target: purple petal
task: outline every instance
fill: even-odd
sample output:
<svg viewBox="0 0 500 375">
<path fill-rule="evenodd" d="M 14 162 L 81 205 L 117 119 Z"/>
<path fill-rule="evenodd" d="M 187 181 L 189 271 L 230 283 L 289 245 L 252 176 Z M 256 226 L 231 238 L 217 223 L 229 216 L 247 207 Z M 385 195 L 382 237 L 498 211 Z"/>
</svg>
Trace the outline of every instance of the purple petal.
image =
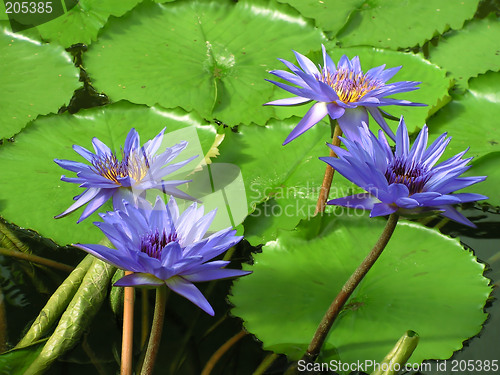
<svg viewBox="0 0 500 375">
<path fill-rule="evenodd" d="M 403 66 L 399 66 L 399 67 L 390 68 L 385 70 L 377 75 L 377 79 L 385 83 L 386 82 L 392 78 L 402 67 Z"/>
<path fill-rule="evenodd" d="M 362 193 L 358 194 L 345 197 L 334 199 L 327 202 L 327 204 L 331 205 L 335 205 L 352 208 L 368 210 L 371 210 L 377 201 L 371 194 L 367 193 Z"/>
<path fill-rule="evenodd" d="M 479 200 L 483 200 L 488 199 L 490 198 L 486 196 L 481 194 L 471 193 L 458 193 L 451 195 L 459 199 L 462 203 L 478 201 Z"/>
<path fill-rule="evenodd" d="M 200 291 L 194 285 L 188 281 L 180 277 L 173 277 L 165 281 L 166 285 L 172 290 L 180 295 L 184 297 L 199 307 L 208 314 L 212 316 L 214 315 L 214 311 L 210 304 Z"/>
<path fill-rule="evenodd" d="M 113 189 L 100 189 L 99 193 L 93 198 L 85 208 L 77 222 L 79 223 L 88 217 L 104 204 L 113 194 L 117 190 Z"/>
<path fill-rule="evenodd" d="M 56 163 L 63 168 L 73 172 L 78 172 L 84 170 L 90 170 L 90 168 L 88 165 L 78 162 L 70 161 L 68 160 L 54 159 L 55 164 Z"/>
<path fill-rule="evenodd" d="M 300 96 L 304 96 L 304 90 L 301 89 L 296 87 L 292 86 L 279 82 L 267 79 L 266 78 L 267 81 L 272 83 L 281 88 L 295 95 Z"/>
<path fill-rule="evenodd" d="M 328 113 L 326 103 L 322 102 L 318 102 L 313 105 L 299 123 L 292 131 L 288 136 L 282 145 L 285 145 L 299 136 L 323 119 Z"/>
<path fill-rule="evenodd" d="M 476 228 L 476 225 L 456 210 L 454 207 L 450 206 L 440 206 L 442 207 L 438 207 L 444 211 L 440 214 L 452 220 L 470 227 Z"/>
<path fill-rule="evenodd" d="M 396 138 L 396 137 L 381 114 L 378 108 L 368 107 L 367 106 L 368 111 L 383 130 L 394 142 Z"/>
<path fill-rule="evenodd" d="M 57 219 L 63 217 L 79 208 L 80 207 L 87 203 L 91 200 L 96 196 L 98 195 L 101 190 L 102 189 L 96 188 L 88 188 L 78 199 L 78 200 L 62 213 L 54 217 L 55 218 Z"/>
<path fill-rule="evenodd" d="M 162 142 L 166 128 L 164 128 L 158 133 L 160 134 L 156 135 L 154 139 L 148 141 L 144 144 L 143 149 L 145 150 L 145 154 L 151 156 L 155 154 L 158 150 L 162 143 Z"/>
<path fill-rule="evenodd" d="M 143 286 L 148 287 L 160 287 L 166 284 L 164 281 L 150 274 L 146 273 L 141 273 L 138 272 L 126 275 L 114 283 L 114 286 L 119 287 L 139 287 Z"/>
<path fill-rule="evenodd" d="M 140 144 L 139 135 L 135 128 L 132 128 L 127 135 L 124 145 L 124 149 L 123 150 L 126 156 L 127 155 L 133 150 L 136 150 L 140 148 Z"/>
<path fill-rule="evenodd" d="M 300 67 L 307 73 L 311 75 L 318 76 L 320 74 L 315 64 L 309 59 L 303 55 L 295 51 L 293 51 L 298 62 Z"/>
<path fill-rule="evenodd" d="M 311 99 L 298 96 L 296 97 L 288 98 L 275 100 L 264 104 L 265 105 L 289 106 L 298 105 L 310 102 L 312 100 Z"/>
<path fill-rule="evenodd" d="M 92 162 L 95 156 L 94 154 L 85 148 L 78 145 L 73 145 L 73 150 L 86 159 L 87 161 Z"/>
<path fill-rule="evenodd" d="M 114 266 L 121 269 L 132 270 L 133 267 L 130 261 L 127 257 L 123 257 L 121 251 L 96 244 L 84 244 L 86 245 L 78 244 L 71 245 L 85 251 L 90 254 L 101 260 Z"/>
<path fill-rule="evenodd" d="M 339 106 L 334 103 L 328 103 L 327 106 L 328 113 L 331 119 L 334 120 L 339 118 L 344 115 L 345 111 L 345 109 Z"/>
<path fill-rule="evenodd" d="M 396 146 L 395 155 L 398 157 L 405 157 L 408 155 L 410 146 L 409 138 L 408 133 L 403 117 L 401 116 L 400 122 L 397 130 L 396 137 Z"/>
<path fill-rule="evenodd" d="M 281 70 L 274 70 L 269 72 L 269 73 L 274 75 L 297 86 L 304 87 L 306 84 L 303 79 L 299 77 L 296 73 L 291 73 L 287 71 Z"/>
<path fill-rule="evenodd" d="M 344 115 L 337 119 L 338 123 L 346 137 L 347 138 L 353 141 L 357 141 L 361 142 L 359 134 L 359 128 L 361 128 L 363 122 L 368 124 L 368 113 L 364 107 L 357 107 L 359 108 L 346 109 Z"/>
<path fill-rule="evenodd" d="M 388 215 L 393 213 L 397 211 L 397 207 L 392 205 L 388 205 L 384 203 L 379 203 L 375 204 L 370 214 L 370 217 L 375 217 Z"/>
<path fill-rule="evenodd" d="M 324 64 L 324 68 L 328 70 L 329 73 L 334 74 L 336 71 L 337 70 L 335 64 L 331 58 L 326 51 L 326 49 L 324 45 L 322 45 L 323 60 Z"/>
<path fill-rule="evenodd" d="M 219 269 L 215 270 L 210 270 L 202 271 L 194 274 L 186 275 L 181 276 L 187 280 L 191 282 L 202 282 L 214 280 L 221 279 L 236 277 L 247 275 L 251 273 L 251 271 L 245 271 L 233 269 Z"/>
<path fill-rule="evenodd" d="M 428 129 L 426 125 L 424 125 L 422 129 L 419 133 L 411 148 L 409 153 L 408 158 L 416 162 L 420 162 L 421 160 L 427 145 L 428 135 Z"/>
<path fill-rule="evenodd" d="M 112 152 L 110 148 L 98 139 L 95 136 L 92 140 L 92 143 L 96 152 L 96 154 L 100 156 L 103 155 L 108 155 L 112 154 Z"/>
</svg>

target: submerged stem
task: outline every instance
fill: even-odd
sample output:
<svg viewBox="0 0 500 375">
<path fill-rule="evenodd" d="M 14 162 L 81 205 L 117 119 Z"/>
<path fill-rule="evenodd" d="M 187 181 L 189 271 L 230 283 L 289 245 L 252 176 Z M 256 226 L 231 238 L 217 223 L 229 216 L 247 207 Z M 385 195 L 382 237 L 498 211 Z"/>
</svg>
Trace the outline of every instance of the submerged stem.
<svg viewBox="0 0 500 375">
<path fill-rule="evenodd" d="M 75 267 L 55 261 L 39 256 L 15 250 L 11 250 L 6 248 L 0 247 L 0 255 L 2 255 L 16 258 L 46 266 L 63 271 L 63 272 L 70 273 L 74 270 Z"/>
<path fill-rule="evenodd" d="M 334 170 L 332 166 L 328 165 L 326 167 L 324 178 L 320 190 L 316 208 L 315 211 L 315 215 L 321 213 L 325 211 L 326 204 L 330 190 L 334 174 Z M 336 120 L 330 119 L 330 124 L 333 129 L 332 144 L 339 147 L 341 142 L 339 137 L 342 136 L 342 131 Z M 337 157 L 336 153 L 330 149 L 329 157 Z"/>
<path fill-rule="evenodd" d="M 328 333 L 337 317 L 345 304 L 353 292 L 381 254 L 389 241 L 396 227 L 398 219 L 398 215 L 393 212 L 390 216 L 382 233 L 377 242 L 371 251 L 350 277 L 332 303 L 326 312 L 320 323 L 308 348 L 306 354 L 301 358 L 308 363 L 311 363 L 315 361 L 319 353 Z"/>
<path fill-rule="evenodd" d="M 218 361 L 222 356 L 225 353 L 237 342 L 246 335 L 249 333 L 242 329 L 241 331 L 232 337 L 228 340 L 220 347 L 214 353 L 209 359 L 201 373 L 201 375 L 210 375 L 212 370 Z"/>
<path fill-rule="evenodd" d="M 156 288 L 156 297 L 154 315 L 151 330 L 151 332 L 145 357 L 141 372 L 141 375 L 152 375 L 156 358 L 159 348 L 162 332 L 165 313 L 165 309 L 167 297 L 167 290 L 166 285 Z"/>
</svg>

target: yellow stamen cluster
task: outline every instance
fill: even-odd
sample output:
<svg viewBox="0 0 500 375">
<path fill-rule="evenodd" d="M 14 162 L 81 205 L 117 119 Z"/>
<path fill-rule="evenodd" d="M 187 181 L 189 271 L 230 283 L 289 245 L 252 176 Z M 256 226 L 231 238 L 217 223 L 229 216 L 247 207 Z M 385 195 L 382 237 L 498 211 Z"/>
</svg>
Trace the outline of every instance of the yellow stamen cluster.
<svg viewBox="0 0 500 375">
<path fill-rule="evenodd" d="M 135 182 L 139 182 L 147 175 L 149 168 L 149 164 L 146 156 L 141 156 L 136 152 L 132 152 L 128 155 L 122 155 L 122 161 L 119 162 L 115 154 L 109 154 L 96 158 L 92 161 L 93 171 L 103 177 L 120 185 L 118 178 L 128 177 L 132 178 Z"/>
<path fill-rule="evenodd" d="M 382 84 L 367 77 L 362 72 L 355 74 L 354 72 L 347 69 L 339 69 L 333 74 L 326 69 L 324 69 L 319 79 L 321 81 L 333 88 L 342 102 L 347 103 L 356 102 L 369 92 L 382 86 Z"/>
</svg>

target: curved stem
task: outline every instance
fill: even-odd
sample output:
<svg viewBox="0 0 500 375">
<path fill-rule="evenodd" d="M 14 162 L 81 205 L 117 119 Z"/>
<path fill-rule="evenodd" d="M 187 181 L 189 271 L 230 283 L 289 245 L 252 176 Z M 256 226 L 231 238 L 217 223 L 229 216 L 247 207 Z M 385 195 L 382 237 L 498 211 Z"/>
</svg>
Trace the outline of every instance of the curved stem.
<svg viewBox="0 0 500 375">
<path fill-rule="evenodd" d="M 65 272 L 70 273 L 74 270 L 74 267 L 55 261 L 35 255 L 19 251 L 14 250 L 10 250 L 6 248 L 0 248 L 0 255 L 3 255 L 13 257 L 35 263 L 39 264 L 60 270 Z"/>
<path fill-rule="evenodd" d="M 123 324 L 121 362 L 121 368 L 120 375 L 133 375 L 133 330 L 134 308 L 134 287 L 125 287 L 124 290 Z M 134 273 L 132 271 L 126 271 L 125 276 Z"/>
<path fill-rule="evenodd" d="M 315 211 L 315 215 L 321 213 L 325 211 L 326 204 L 330 190 L 333 178 L 334 172 L 334 168 L 327 164 L 324 177 L 320 190 L 316 208 Z M 342 131 L 336 120 L 330 120 L 331 128 L 335 127 L 334 128 L 332 139 L 332 144 L 335 146 L 340 146 L 341 141 L 340 141 L 339 137 L 342 136 Z M 336 153 L 330 149 L 329 157 L 337 157 Z"/>
<path fill-rule="evenodd" d="M 247 334 L 246 330 L 242 330 L 232 337 L 221 346 L 217 350 L 210 358 L 203 369 L 200 375 L 210 375 L 211 372 L 215 365 L 218 361 L 233 345 Z"/>
<path fill-rule="evenodd" d="M 141 375 L 151 375 L 153 371 L 156 358 L 159 348 L 162 333 L 165 314 L 165 309 L 167 297 L 167 286 L 156 287 L 156 297 L 154 314 L 149 341 L 144 361 L 141 372 Z"/>
<path fill-rule="evenodd" d="M 302 358 L 306 362 L 311 363 L 315 361 L 319 353 L 328 333 L 337 317 L 345 304 L 353 292 L 381 254 L 391 237 L 397 224 L 398 218 L 397 214 L 393 212 L 390 216 L 382 233 L 377 242 L 371 251 L 350 277 L 341 290 L 328 309 L 319 325 L 309 346 L 306 353 Z"/>
<path fill-rule="evenodd" d="M 273 352 L 269 354 L 268 354 L 257 368 L 252 374 L 253 375 L 262 375 L 274 362 L 279 356 L 279 355 Z"/>
<path fill-rule="evenodd" d="M 142 351 L 144 349 L 147 341 L 149 328 L 149 309 L 148 292 L 149 290 L 145 288 L 140 288 L 141 294 L 141 332 L 140 347 Z"/>
</svg>

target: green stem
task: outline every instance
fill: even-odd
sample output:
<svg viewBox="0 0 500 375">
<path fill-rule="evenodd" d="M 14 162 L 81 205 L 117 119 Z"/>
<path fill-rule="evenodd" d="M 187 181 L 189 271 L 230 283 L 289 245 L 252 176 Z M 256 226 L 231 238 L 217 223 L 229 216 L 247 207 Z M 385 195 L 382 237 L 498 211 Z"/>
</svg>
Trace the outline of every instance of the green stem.
<svg viewBox="0 0 500 375">
<path fill-rule="evenodd" d="M 262 375 L 274 362 L 279 356 L 279 355 L 273 352 L 273 353 L 268 354 L 257 368 L 253 373 L 252 375 Z"/>
<path fill-rule="evenodd" d="M 177 354 L 171 364 L 170 370 L 174 373 L 178 371 L 186 357 L 186 348 L 192 336 L 197 322 L 201 314 L 201 309 L 198 309 L 193 318 L 189 327 L 185 332 L 182 342 L 178 345 L 177 350 Z M 218 281 L 219 280 L 215 280 L 210 282 L 204 292 L 205 298 L 206 296 L 207 300 L 212 293 Z M 229 261 L 236 250 L 236 246 L 233 246 L 224 254 L 223 261 Z M 204 336 L 205 336 L 209 333 L 205 331 Z M 224 316 L 219 322 L 225 318 Z"/>
<path fill-rule="evenodd" d="M 393 212 L 390 216 L 382 233 L 377 242 L 371 251 L 350 277 L 341 290 L 328 309 L 319 325 L 309 346 L 306 353 L 301 359 L 310 364 L 315 361 L 319 353 L 328 333 L 337 317 L 345 304 L 353 292 L 381 254 L 391 237 L 397 224 L 398 218 L 397 214 Z"/>
<path fill-rule="evenodd" d="M 43 265 L 60 270 L 65 272 L 70 273 L 74 270 L 74 267 L 55 261 L 35 255 L 15 250 L 12 250 L 5 248 L 0 247 L 0 255 L 4 255 L 6 256 L 13 257 L 31 262 Z"/>
<path fill-rule="evenodd" d="M 165 285 L 160 287 L 156 288 L 156 297 L 154 314 L 151 331 L 143 366 L 142 365 L 141 375 L 151 375 L 153 371 L 156 358 L 159 348 L 162 333 L 165 314 L 165 309 L 167 297 L 167 289 Z"/>
<path fill-rule="evenodd" d="M 416 348 L 419 340 L 419 335 L 415 332 L 410 330 L 405 333 L 398 341 L 392 350 L 387 355 L 378 367 L 379 368 L 370 375 L 397 375 L 404 366 Z"/>
<path fill-rule="evenodd" d="M 316 208 L 315 214 L 321 213 L 325 211 L 326 204 L 332 183 L 334 172 L 334 168 L 327 164 L 324 177 L 320 190 Z M 342 136 L 342 131 L 336 120 L 330 119 L 330 123 L 332 130 L 332 144 L 339 147 L 341 142 L 339 137 Z M 330 149 L 329 157 L 337 157 L 336 153 Z"/>
</svg>

